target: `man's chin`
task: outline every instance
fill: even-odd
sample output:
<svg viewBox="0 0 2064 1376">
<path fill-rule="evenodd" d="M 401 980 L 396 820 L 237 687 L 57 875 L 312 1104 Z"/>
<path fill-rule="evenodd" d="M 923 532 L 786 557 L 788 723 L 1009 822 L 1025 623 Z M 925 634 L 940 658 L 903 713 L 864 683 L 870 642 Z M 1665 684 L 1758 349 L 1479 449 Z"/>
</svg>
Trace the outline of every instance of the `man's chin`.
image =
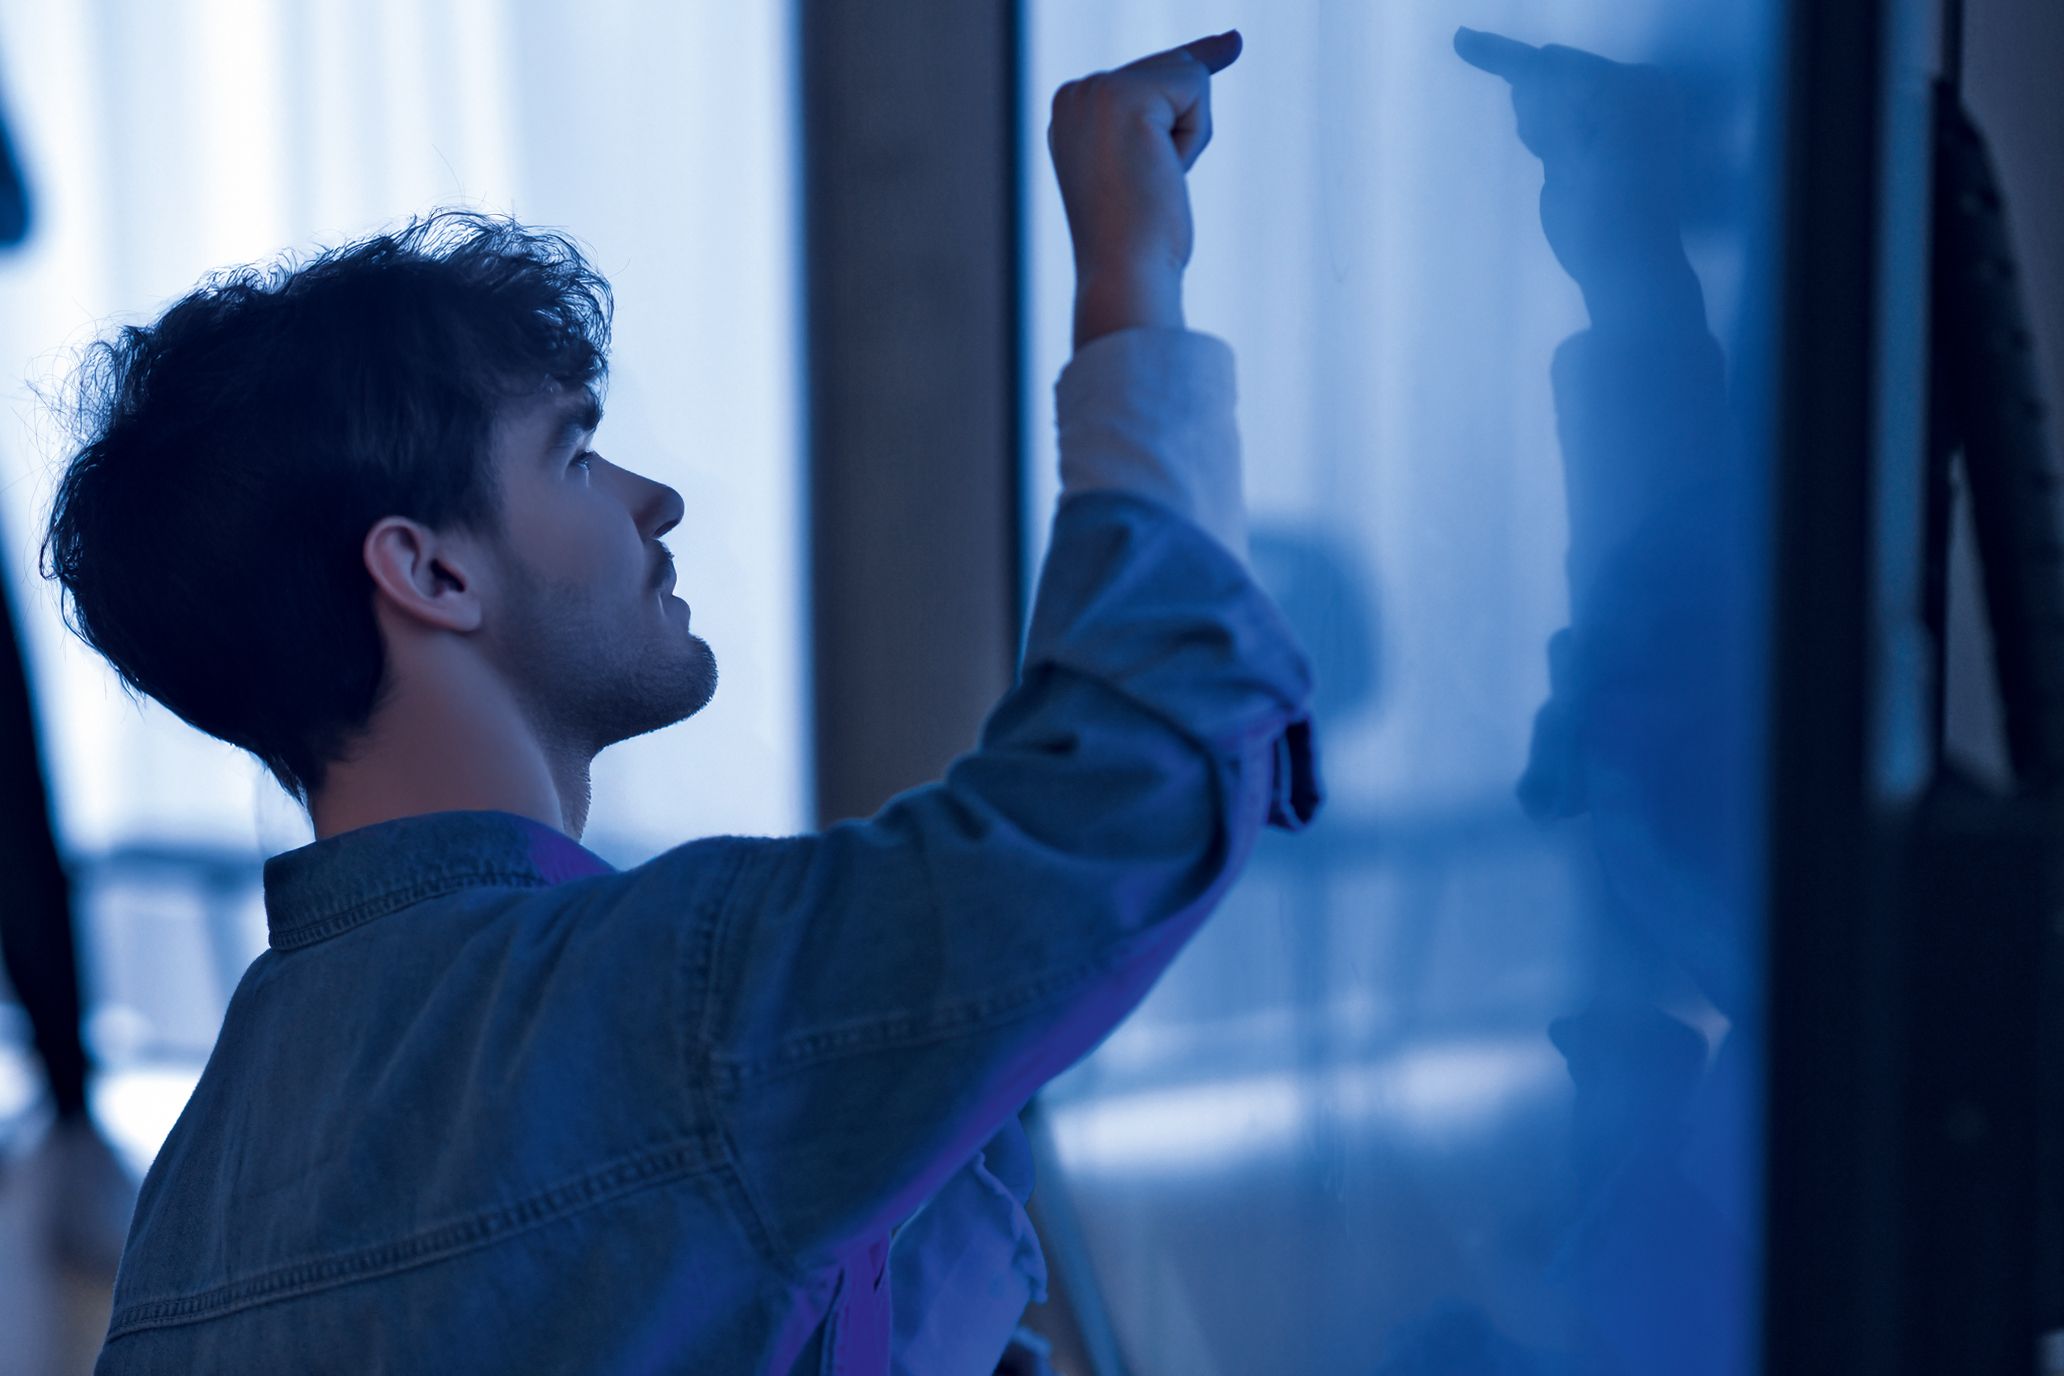
<svg viewBox="0 0 2064 1376">
<path fill-rule="evenodd" d="M 698 712 L 712 700 L 717 687 L 719 677 L 717 661 L 713 651 L 706 641 L 700 637 L 691 634 L 689 638 L 695 647 L 696 655 L 694 680 L 700 687 L 699 698 L 690 710 L 688 716 Z"/>
</svg>

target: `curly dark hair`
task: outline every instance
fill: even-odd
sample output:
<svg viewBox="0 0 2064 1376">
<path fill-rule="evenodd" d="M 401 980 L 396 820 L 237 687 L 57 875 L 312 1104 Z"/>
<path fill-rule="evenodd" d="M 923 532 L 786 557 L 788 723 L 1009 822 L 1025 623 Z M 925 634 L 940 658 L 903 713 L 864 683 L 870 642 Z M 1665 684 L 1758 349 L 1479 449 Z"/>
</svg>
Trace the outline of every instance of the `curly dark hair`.
<svg viewBox="0 0 2064 1376">
<path fill-rule="evenodd" d="M 488 448 L 495 414 L 510 399 L 551 384 L 597 392 L 605 380 L 613 296 L 569 238 L 470 210 L 440 210 L 385 233 L 309 257 L 215 272 L 148 326 L 128 326 L 89 347 L 64 399 L 78 445 L 58 485 L 39 568 L 62 585 L 66 624 L 111 664 L 128 690 L 147 694 L 198 729 L 251 752 L 302 806 L 383 701 L 385 656 L 361 545 L 372 524 L 398 514 L 437 529 L 500 538 L 503 500 Z"/>
</svg>

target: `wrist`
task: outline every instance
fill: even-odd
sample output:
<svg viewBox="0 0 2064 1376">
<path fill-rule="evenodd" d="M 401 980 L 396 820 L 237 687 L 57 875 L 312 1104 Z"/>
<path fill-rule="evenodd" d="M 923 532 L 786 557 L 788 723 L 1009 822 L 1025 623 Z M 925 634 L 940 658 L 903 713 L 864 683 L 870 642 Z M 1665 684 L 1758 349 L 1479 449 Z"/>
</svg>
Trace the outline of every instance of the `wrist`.
<svg viewBox="0 0 2064 1376">
<path fill-rule="evenodd" d="M 1085 272 L 1078 275 L 1074 306 L 1074 347 L 1078 350 L 1095 339 L 1125 329 L 1142 327 L 1185 328 L 1182 306 L 1180 273 L 1124 271 L 1120 272 Z"/>
<path fill-rule="evenodd" d="M 1700 284 L 1679 240 L 1673 234 L 1646 239 L 1632 237 L 1609 258 L 1577 280 L 1594 326 L 1610 328 L 1680 328 L 1704 325 L 1704 300 Z"/>
</svg>

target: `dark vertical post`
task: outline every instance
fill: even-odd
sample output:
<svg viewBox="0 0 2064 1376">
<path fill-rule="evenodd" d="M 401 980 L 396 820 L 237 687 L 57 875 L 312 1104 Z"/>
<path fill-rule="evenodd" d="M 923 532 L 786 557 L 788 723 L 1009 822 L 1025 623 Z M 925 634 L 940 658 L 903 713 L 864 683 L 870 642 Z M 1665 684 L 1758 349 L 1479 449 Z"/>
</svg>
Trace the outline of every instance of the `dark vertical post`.
<svg viewBox="0 0 2064 1376">
<path fill-rule="evenodd" d="M 1009 0 L 800 0 L 798 13 L 810 438 L 809 483 L 816 793 L 819 825 L 870 814 L 894 793 L 939 777 L 953 757 L 974 745 L 982 719 L 1013 678 L 1018 632 L 1018 70 L 1016 5 Z"/>
<path fill-rule="evenodd" d="M 1777 544 L 1773 595 L 1770 802 L 1769 1005 L 1764 1340 L 1768 1373 L 1903 1372 L 1896 1344 L 1901 1200 L 1899 1174 L 1881 1136 L 1898 1123 L 1896 992 L 1906 943 L 1875 880 L 1877 832 L 1867 788 L 1867 727 L 1872 709 L 1865 628 L 1870 624 L 1875 385 L 1881 110 L 1885 79 L 1884 0 L 1795 0 L 1789 7 L 1781 355 L 1772 486 Z"/>
<path fill-rule="evenodd" d="M 1964 95 L 1992 153 L 2003 185 L 2024 302 L 2034 337 L 2039 389 L 2049 405 L 2048 443 L 2051 454 L 2064 453 L 2057 417 L 2064 412 L 2064 188 L 2052 171 L 2064 157 L 2064 104 L 2055 97 L 2055 74 L 2064 59 L 2064 10 L 2046 0 L 1956 0 L 1967 24 Z M 2042 1120 L 2037 1235 L 2041 1241 L 2034 1290 L 2039 1325 L 2049 1336 L 2051 1370 L 2064 1363 L 2055 1350 L 2064 1345 L 2064 1006 L 2064 927 L 2051 926 L 2047 960 L 2039 971 L 2042 1030 L 2035 1070 Z M 1990 724 L 1975 718 L 1949 722 L 1951 737 L 1968 739 Z M 1986 632 L 1973 625 L 1967 640 L 1975 654 L 1984 652 Z M 1990 680 L 1981 662 L 1974 682 Z M 2049 837 L 2064 835 L 2064 829 L 2052 827 Z"/>
</svg>

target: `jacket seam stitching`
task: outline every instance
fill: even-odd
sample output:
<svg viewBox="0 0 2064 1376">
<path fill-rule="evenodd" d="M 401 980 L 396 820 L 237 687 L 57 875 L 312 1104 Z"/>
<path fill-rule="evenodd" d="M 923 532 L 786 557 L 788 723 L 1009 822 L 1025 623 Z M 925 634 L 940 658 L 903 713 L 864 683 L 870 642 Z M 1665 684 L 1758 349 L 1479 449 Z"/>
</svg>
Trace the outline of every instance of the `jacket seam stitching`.
<svg viewBox="0 0 2064 1376">
<path fill-rule="evenodd" d="M 282 951 L 309 945 L 427 898 L 485 884 L 503 884 L 527 888 L 547 887 L 546 882 L 534 873 L 518 870 L 485 870 L 438 876 L 368 897 L 322 919 L 290 926 L 274 934 L 273 948 Z"/>
<path fill-rule="evenodd" d="M 479 1212 L 393 1242 L 376 1244 L 342 1256 L 287 1264 L 252 1277 L 187 1295 L 129 1303 L 111 1319 L 107 1341 L 140 1331 L 216 1318 L 254 1306 L 298 1297 L 456 1257 L 657 1184 L 714 1170 L 719 1165 L 707 1139 L 697 1138 L 627 1157 L 508 1205 Z"/>
<path fill-rule="evenodd" d="M 705 1121 L 712 1125 L 721 1155 L 722 1171 L 733 1213 L 742 1225 L 752 1246 L 791 1285 L 805 1284 L 810 1272 L 789 1253 L 768 1207 L 754 1189 L 744 1169 L 742 1153 L 714 1085 L 721 1060 L 713 1031 L 719 978 L 737 914 L 739 892 L 748 871 L 755 865 L 769 868 L 785 846 L 797 846 L 797 840 L 776 841 L 760 855 L 741 856 L 702 940 L 703 962 L 698 1051 L 704 1074 L 694 1077 L 705 1100 Z"/>
<path fill-rule="evenodd" d="M 1117 949 L 1138 933 L 1127 933 L 1108 951 L 1075 966 L 999 992 L 940 1007 L 919 1018 L 888 1019 L 877 1017 L 793 1037 L 766 1056 L 750 1059 L 712 1056 L 712 1071 L 729 1088 L 802 1070 L 856 1051 L 876 1051 L 923 1045 L 1008 1022 L 1031 1006 L 1043 1003 L 1118 963 Z"/>
<path fill-rule="evenodd" d="M 708 1056 L 712 1074 L 728 1088 L 805 1069 L 853 1051 L 874 1051 L 929 1044 L 967 1030 L 1006 1022 L 1029 1006 L 1050 1000 L 1055 994 L 1118 965 L 1128 944 L 1143 931 L 1120 933 L 1107 947 L 1076 965 L 1015 986 L 928 1010 L 921 1017 L 893 1019 L 876 1016 L 795 1035 L 757 1057 L 727 1056 L 712 1048 Z M 1256 742 L 1269 739 L 1267 731 L 1244 726 L 1205 738 L 1176 727 L 1201 758 L 1217 797 L 1215 831 L 1224 832 L 1227 792 L 1222 774 L 1230 769 L 1241 774 L 1247 787 L 1248 759 Z M 1264 758 L 1259 767 L 1266 772 L 1272 762 Z M 929 890 L 932 879 L 929 866 L 924 866 Z M 1242 790 L 1231 795 L 1237 800 L 1245 798 Z M 1266 787 L 1260 790 L 1266 806 Z"/>
</svg>

